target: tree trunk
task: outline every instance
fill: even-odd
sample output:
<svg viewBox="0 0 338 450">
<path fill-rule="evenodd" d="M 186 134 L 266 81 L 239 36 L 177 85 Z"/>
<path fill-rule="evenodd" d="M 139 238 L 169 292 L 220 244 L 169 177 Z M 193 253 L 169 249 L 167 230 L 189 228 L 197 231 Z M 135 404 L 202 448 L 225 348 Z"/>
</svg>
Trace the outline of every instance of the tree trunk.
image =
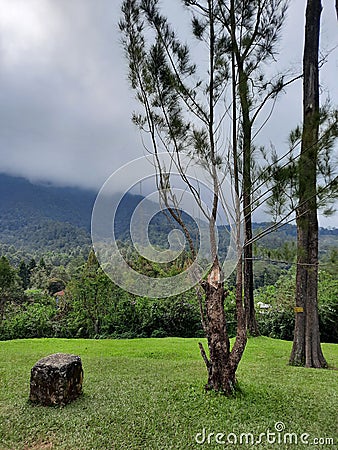
<svg viewBox="0 0 338 450">
<path fill-rule="evenodd" d="M 243 63 L 239 58 L 238 62 L 239 84 L 239 93 L 242 112 L 243 153 L 243 200 L 244 222 L 244 233 L 245 237 L 244 248 L 244 299 L 247 330 L 253 336 L 259 335 L 255 311 L 253 288 L 253 268 L 252 233 L 252 197 L 251 193 L 252 189 L 251 172 L 251 152 L 252 126 L 250 118 L 249 102 L 248 97 L 248 80 L 244 70 Z"/>
<path fill-rule="evenodd" d="M 95 335 L 101 334 L 100 333 L 100 319 L 97 318 L 94 322 L 94 331 Z"/>
<path fill-rule="evenodd" d="M 231 365 L 237 368 L 243 354 L 247 341 L 247 327 L 246 310 L 243 306 L 243 262 L 242 257 L 239 253 L 238 265 L 237 263 L 236 290 L 236 306 L 237 326 L 236 339 L 233 347 L 231 351 L 230 360 Z"/>
<path fill-rule="evenodd" d="M 5 307 L 6 299 L 5 297 L 0 297 L 0 323 L 2 323 L 4 318 L 4 311 Z"/>
<path fill-rule="evenodd" d="M 318 311 L 318 237 L 318 229 L 317 210 L 309 210 L 312 212 L 309 224 L 309 259 L 307 287 L 307 296 L 305 334 L 305 366 L 318 368 L 327 367 L 327 364 L 322 352 L 320 342 L 319 322 Z"/>
<path fill-rule="evenodd" d="M 208 381 L 206 385 L 206 390 L 212 390 L 223 393 L 228 396 L 234 394 L 237 385 L 236 376 L 236 371 L 244 351 L 247 342 L 246 331 L 245 312 L 242 303 L 242 289 L 237 289 L 236 307 L 239 306 L 237 332 L 236 340 L 232 351 L 230 351 L 230 342 L 227 330 L 227 324 L 224 309 L 225 292 L 223 283 L 217 281 L 217 277 L 212 276 L 215 272 L 220 273 L 219 263 L 215 264 L 207 281 L 203 283 L 203 288 L 205 292 L 206 330 L 209 353 L 209 359 L 207 356 L 201 343 L 199 344 L 202 356 L 207 367 L 208 373 Z M 240 261 L 238 265 L 237 276 L 240 270 L 240 286 L 242 275 L 242 265 Z M 240 295 L 240 300 L 237 296 Z"/>
<path fill-rule="evenodd" d="M 228 374 L 227 368 L 229 360 L 230 347 L 230 343 L 228 335 L 224 307 L 224 287 L 222 283 L 217 285 L 207 282 L 204 287 L 206 298 L 205 303 L 206 307 L 207 331 L 207 336 L 209 352 L 209 359 L 207 364 L 208 372 L 208 381 L 206 387 L 207 390 L 223 391 L 228 394 L 232 392 L 235 384 L 235 374 Z"/>
<path fill-rule="evenodd" d="M 293 346 L 290 360 L 290 364 L 298 366 L 304 365 L 305 359 L 305 305 L 307 294 L 307 273 L 305 263 L 307 259 L 307 254 L 308 242 L 307 238 L 308 234 L 306 228 L 306 223 L 300 211 L 297 211 L 297 260 L 296 283 L 296 293 L 295 322 Z"/>
<path fill-rule="evenodd" d="M 259 334 L 258 326 L 256 316 L 254 301 L 254 297 L 253 266 L 253 258 L 252 243 L 245 245 L 244 250 L 244 300 L 246 313 L 247 329 L 251 336 L 258 336 Z M 248 243 L 252 238 L 252 231 L 251 210 L 245 218 L 245 239 Z M 250 198 L 245 201 L 245 204 L 249 204 Z"/>
<path fill-rule="evenodd" d="M 293 345 L 290 361 L 290 365 L 304 365 L 308 367 L 326 367 L 327 364 L 321 350 L 320 341 L 317 294 L 318 288 L 318 233 L 317 202 L 317 150 L 319 123 L 319 77 L 318 62 L 321 4 L 321 0 L 308 0 L 306 12 L 305 41 L 303 63 L 303 129 L 301 151 L 299 162 L 299 205 L 297 209 L 297 257 L 295 325 Z"/>
</svg>

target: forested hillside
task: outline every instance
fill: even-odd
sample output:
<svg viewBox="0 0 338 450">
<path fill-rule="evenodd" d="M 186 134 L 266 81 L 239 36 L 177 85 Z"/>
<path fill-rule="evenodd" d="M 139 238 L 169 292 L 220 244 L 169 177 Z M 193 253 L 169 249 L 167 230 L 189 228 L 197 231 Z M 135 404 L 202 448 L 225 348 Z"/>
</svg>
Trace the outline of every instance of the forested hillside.
<svg viewBox="0 0 338 450">
<path fill-rule="evenodd" d="M 92 210 L 97 192 L 73 188 L 40 185 L 34 184 L 23 178 L 0 174 L 0 252 L 11 257 L 10 253 L 17 252 L 24 254 L 35 254 L 42 255 L 49 252 L 70 253 L 81 248 L 88 248 L 91 242 L 90 235 L 90 223 Z M 115 234 L 118 239 L 124 241 L 130 239 L 129 226 L 130 220 L 134 210 L 141 200 L 142 196 L 126 194 L 123 199 L 118 209 L 115 226 Z M 288 224 L 260 240 L 257 246 L 272 249 L 277 249 L 289 242 L 295 242 L 296 236 L 296 226 Z M 158 214 L 150 222 L 149 233 L 151 244 L 162 246 L 168 246 L 167 236 L 172 228 L 172 223 L 168 222 L 167 218 Z M 329 230 L 321 228 L 320 237 L 322 253 L 326 252 L 330 247 L 338 245 L 338 229 Z M 254 223 L 253 228 L 256 233 L 267 227 L 269 223 Z M 144 202 L 145 208 L 152 208 L 151 202 Z M 220 233 L 221 239 L 225 231 L 220 227 Z"/>
</svg>

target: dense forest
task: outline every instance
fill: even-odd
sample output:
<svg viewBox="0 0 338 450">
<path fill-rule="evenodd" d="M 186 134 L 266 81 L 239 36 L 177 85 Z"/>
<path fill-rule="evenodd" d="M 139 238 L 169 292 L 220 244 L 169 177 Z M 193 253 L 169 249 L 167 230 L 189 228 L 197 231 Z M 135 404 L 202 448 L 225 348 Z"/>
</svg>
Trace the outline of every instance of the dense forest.
<svg viewBox="0 0 338 450">
<path fill-rule="evenodd" d="M 13 267 L 3 255 L 0 260 L 0 284 L 1 308 L 0 339 L 52 337 L 121 338 L 178 336 L 185 337 L 196 337 L 203 336 L 195 290 L 188 291 L 178 296 L 162 299 L 150 299 L 129 294 L 114 284 L 101 269 L 92 250 L 85 261 L 84 256 L 69 257 L 67 265 L 53 265 L 46 259 L 23 261 L 17 267 Z M 257 261 L 255 300 L 260 334 L 292 341 L 294 322 L 294 285 L 295 271 L 292 263 L 287 266 L 279 263 L 263 264 Z M 331 254 L 331 260 L 327 259 L 324 268 L 320 271 L 319 288 L 319 306 L 321 335 L 323 342 L 338 342 L 338 276 L 336 260 L 338 253 L 335 249 Z M 173 266 L 166 269 L 155 264 L 151 267 L 135 254 L 129 252 L 130 264 L 152 276 L 166 276 L 173 273 Z M 234 284 L 229 280 L 225 305 L 229 320 L 229 333 L 234 336 L 236 325 Z"/>
</svg>

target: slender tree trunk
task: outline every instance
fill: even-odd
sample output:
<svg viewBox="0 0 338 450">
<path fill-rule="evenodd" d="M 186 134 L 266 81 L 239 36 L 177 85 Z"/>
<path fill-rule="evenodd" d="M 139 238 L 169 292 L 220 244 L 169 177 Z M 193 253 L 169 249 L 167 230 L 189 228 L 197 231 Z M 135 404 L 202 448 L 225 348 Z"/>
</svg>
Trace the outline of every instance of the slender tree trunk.
<svg viewBox="0 0 338 450">
<path fill-rule="evenodd" d="M 238 91 L 242 117 L 243 160 L 243 201 L 244 223 L 244 260 L 242 265 L 244 272 L 243 280 L 245 312 L 246 326 L 246 330 L 253 336 L 259 335 L 254 303 L 254 296 L 253 292 L 254 288 L 253 277 L 253 262 L 252 237 L 252 184 L 251 175 L 252 123 L 250 119 L 250 110 L 248 84 L 248 78 L 245 71 L 243 59 L 237 41 L 236 34 L 235 1 L 231 0 L 230 5 L 230 25 L 232 45 L 232 69 L 233 87 L 236 86 L 236 78 L 235 63 L 237 63 L 238 79 Z M 233 101 L 235 106 L 236 94 L 233 91 Z M 234 113 L 233 122 L 237 115 Z M 235 173 L 239 170 L 235 166 Z M 235 107 L 232 109 L 235 113 Z"/>
<path fill-rule="evenodd" d="M 227 326 L 224 308 L 224 303 L 225 295 L 223 283 L 218 283 L 219 275 L 221 270 L 216 259 L 212 270 L 207 280 L 203 285 L 205 293 L 206 317 L 202 314 L 204 318 L 203 325 L 207 335 L 208 345 L 210 357 L 208 358 L 201 343 L 199 344 L 202 356 L 207 367 L 208 373 L 208 382 L 206 386 L 207 390 L 221 391 L 227 395 L 232 395 L 236 388 L 237 383 L 236 378 L 236 373 L 238 365 L 244 352 L 247 340 L 247 332 L 246 311 L 243 305 L 243 261 L 241 241 L 240 237 L 241 231 L 239 176 L 237 144 L 237 128 L 235 57 L 234 51 L 232 55 L 233 97 L 233 141 L 234 181 L 236 196 L 236 236 L 238 261 L 236 269 L 236 305 L 237 327 L 236 339 L 232 350 L 230 352 L 230 342 L 227 330 Z"/>
<path fill-rule="evenodd" d="M 251 336 L 258 336 L 259 334 L 258 326 L 256 316 L 254 301 L 254 297 L 253 266 L 253 257 L 252 244 L 245 244 L 244 251 L 244 299 L 246 312 L 247 330 Z M 248 242 L 252 239 L 252 229 L 251 210 L 250 205 L 250 212 L 246 215 L 245 220 L 245 241 Z M 244 195 L 245 205 L 249 205 L 251 201 L 251 198 Z"/>
<path fill-rule="evenodd" d="M 6 299 L 5 297 L 0 297 L 0 323 L 2 323 L 4 318 L 4 314 Z"/>
<path fill-rule="evenodd" d="M 242 295 L 243 291 L 243 276 L 242 249 L 240 236 L 241 232 L 241 225 L 239 191 L 239 178 L 237 144 L 236 117 L 236 97 L 235 72 L 235 57 L 233 52 L 232 59 L 233 83 L 233 150 L 234 172 L 234 180 L 236 195 L 236 237 L 238 261 L 236 271 L 236 299 L 237 333 L 235 342 L 232 351 L 230 351 L 230 342 L 227 330 L 227 326 L 224 308 L 225 293 L 221 275 L 221 268 L 216 257 L 213 267 L 207 279 L 202 285 L 205 292 L 205 308 L 206 314 L 202 313 L 202 317 L 203 327 L 207 336 L 209 352 L 209 359 L 207 356 L 202 344 L 199 344 L 201 353 L 206 365 L 208 372 L 208 381 L 206 385 L 206 390 L 214 390 L 231 396 L 235 391 L 237 383 L 236 378 L 236 371 L 246 346 L 247 338 L 245 312 Z"/>
<path fill-rule="evenodd" d="M 297 211 L 297 257 L 295 325 L 293 346 L 290 361 L 290 365 L 302 365 L 319 368 L 328 366 L 321 351 L 320 340 L 317 296 L 318 286 L 318 229 L 317 206 L 317 150 L 319 123 L 319 74 L 318 63 L 321 5 L 321 0 L 308 0 L 306 12 L 305 41 L 303 63 L 303 130 L 301 152 L 299 163 L 299 205 Z"/>
<path fill-rule="evenodd" d="M 97 318 L 94 323 L 94 331 L 95 335 L 101 334 L 100 333 L 100 320 Z"/>
<path fill-rule="evenodd" d="M 246 311 L 243 305 L 243 259 L 240 255 L 237 265 L 237 275 L 236 280 L 237 284 L 236 289 L 236 306 L 237 326 L 236 339 L 233 347 L 231 351 L 230 360 L 230 365 L 231 365 L 237 368 L 243 354 L 247 341 L 247 328 Z"/>
<path fill-rule="evenodd" d="M 244 222 L 244 231 L 245 235 L 244 250 L 244 301 L 246 314 L 247 330 L 253 336 L 259 335 L 254 303 L 253 268 L 252 233 L 252 211 L 251 206 L 252 202 L 251 159 L 251 153 L 252 125 L 250 120 L 250 116 L 248 96 L 248 80 L 244 70 L 243 63 L 239 59 L 238 63 L 239 83 L 239 91 L 242 113 L 243 152 L 243 200 Z"/>
</svg>

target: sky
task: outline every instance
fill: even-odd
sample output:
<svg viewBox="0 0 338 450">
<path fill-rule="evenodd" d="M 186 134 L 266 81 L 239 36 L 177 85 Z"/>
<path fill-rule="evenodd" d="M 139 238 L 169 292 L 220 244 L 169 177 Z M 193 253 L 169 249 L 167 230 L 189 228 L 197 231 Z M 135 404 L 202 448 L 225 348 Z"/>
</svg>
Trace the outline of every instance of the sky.
<svg viewBox="0 0 338 450">
<path fill-rule="evenodd" d="M 120 0 L 0 0 L 0 172 L 23 176 L 34 182 L 99 189 L 109 175 L 126 163 L 145 154 L 139 133 L 129 118 L 136 106 L 133 93 L 127 82 L 127 64 L 124 56 L 117 25 L 120 18 Z M 301 83 L 297 82 L 281 98 L 268 125 L 257 137 L 256 145 L 268 145 L 271 141 L 279 148 L 285 148 L 288 133 L 301 120 Z M 329 90 L 332 103 L 338 105 L 338 48 L 338 29 L 333 0 L 323 0 L 321 47 L 323 53 L 332 50 L 321 74 L 322 98 L 326 96 Z M 301 71 L 304 23 L 305 0 L 291 0 L 287 19 L 281 42 L 276 70 L 292 69 L 296 72 Z M 185 32 L 182 17 L 177 13 L 179 0 L 162 0 L 163 5 L 180 21 L 175 23 L 183 36 Z M 338 226 L 338 215 L 321 223 L 326 226 Z"/>
</svg>

